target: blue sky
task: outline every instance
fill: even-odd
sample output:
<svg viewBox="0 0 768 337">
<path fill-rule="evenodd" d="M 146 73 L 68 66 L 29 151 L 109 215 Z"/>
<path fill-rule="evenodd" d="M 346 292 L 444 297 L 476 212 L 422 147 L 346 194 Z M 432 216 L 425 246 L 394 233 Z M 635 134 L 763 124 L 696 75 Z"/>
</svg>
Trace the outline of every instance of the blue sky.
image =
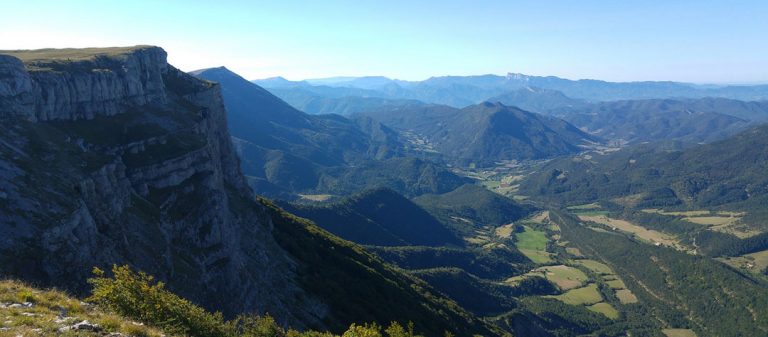
<svg viewBox="0 0 768 337">
<path fill-rule="evenodd" d="M 434 76 L 517 72 L 534 75 L 554 75 L 572 79 L 591 78 L 615 81 L 670 80 L 704 83 L 768 83 L 768 1 L 690 1 L 686 0 L 648 1 L 489 1 L 374 0 L 189 1 L 164 0 L 100 1 L 27 1 L 3 1 L 0 16 L 0 49 L 22 49 L 52 47 L 115 46 L 150 44 L 165 47 L 171 63 L 184 70 L 224 65 L 250 79 L 282 75 L 290 79 L 299 79 L 338 76 L 382 75 L 400 79 L 419 80 Z"/>
</svg>

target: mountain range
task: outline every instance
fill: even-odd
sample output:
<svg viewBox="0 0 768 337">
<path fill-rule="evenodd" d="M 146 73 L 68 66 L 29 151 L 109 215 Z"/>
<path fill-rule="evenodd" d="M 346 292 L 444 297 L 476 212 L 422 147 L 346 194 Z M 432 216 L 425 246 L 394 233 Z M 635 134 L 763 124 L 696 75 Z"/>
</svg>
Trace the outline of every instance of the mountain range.
<svg viewBox="0 0 768 337">
<path fill-rule="evenodd" d="M 562 120 L 529 112 L 497 103 L 486 102 L 460 109 L 439 105 L 426 105 L 379 111 L 364 114 L 400 131 L 411 133 L 416 137 L 412 142 L 420 141 L 452 162 L 464 165 L 474 164 L 485 165 L 504 160 L 540 159 L 579 152 L 584 147 L 599 141 L 599 138 L 590 135 Z"/>
<path fill-rule="evenodd" d="M 112 332 L 109 322 L 98 315 L 127 315 L 112 325 L 135 320 L 155 332 L 202 318 L 226 325 L 232 334 L 250 327 L 269 335 L 284 336 L 277 327 L 361 334 L 389 323 L 388 337 L 415 335 L 391 323 L 396 321 L 425 335 L 542 336 L 675 336 L 759 336 L 768 332 L 767 308 L 768 196 L 768 123 L 767 86 L 703 86 L 672 82 L 617 83 L 520 75 L 447 76 L 414 82 L 377 77 L 340 77 L 292 82 L 279 77 L 252 83 L 222 66 L 185 73 L 168 64 L 165 51 L 157 46 L 117 48 L 55 49 L 0 52 L 0 257 L 0 291 L 0 311 L 10 319 L 0 325 L 0 331 L 63 333 L 37 314 L 63 295 L 27 287 L 24 283 L 61 289 L 84 301 L 91 285 L 94 304 L 80 304 L 90 318 L 98 319 L 94 333 Z M 132 276 L 165 283 L 154 288 L 120 279 L 120 265 L 141 272 Z M 114 297 L 122 282 L 136 285 L 136 293 Z M 117 311 L 104 303 L 128 300 L 133 302 Z M 81 315 L 84 311 L 69 306 L 58 315 Z M 170 305 L 175 317 L 160 317 Z M 142 304 L 161 297 L 165 303 Z"/>
<path fill-rule="evenodd" d="M 393 99 L 414 99 L 428 103 L 449 105 L 460 108 L 520 89 L 535 88 L 558 91 L 571 98 L 592 101 L 607 101 L 658 98 L 692 98 L 715 97 L 736 99 L 744 101 L 756 101 L 768 99 L 768 85 L 744 86 L 703 86 L 678 82 L 612 82 L 584 79 L 575 81 L 552 76 L 533 76 L 515 73 L 510 73 L 505 76 L 492 75 L 432 77 L 422 81 L 408 81 L 394 80 L 379 76 L 338 78 L 298 81 L 289 81 L 282 78 L 275 78 L 253 81 L 270 90 L 275 89 L 278 96 L 296 89 L 304 90 L 307 96 L 330 97 L 327 93 L 333 92 L 336 97 L 350 96 L 375 97 Z M 286 100 L 291 104 L 297 103 L 286 96 Z"/>
</svg>

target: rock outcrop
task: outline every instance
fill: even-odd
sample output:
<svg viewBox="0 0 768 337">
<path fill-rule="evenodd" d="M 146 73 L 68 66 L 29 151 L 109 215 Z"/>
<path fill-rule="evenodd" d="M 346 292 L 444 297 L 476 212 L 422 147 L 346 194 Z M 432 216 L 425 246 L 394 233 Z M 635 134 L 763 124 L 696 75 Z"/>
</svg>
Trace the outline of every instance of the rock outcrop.
<svg viewBox="0 0 768 337">
<path fill-rule="evenodd" d="M 275 242 L 270 232 L 271 224 L 262 207 L 252 201 L 251 193 L 244 181 L 226 126 L 225 112 L 218 85 L 200 81 L 166 64 L 166 52 L 156 46 L 94 51 L 90 57 L 81 56 L 89 50 L 57 50 L 0 54 L 0 117 L 3 121 L 0 136 L 0 217 L 0 272 L 81 291 L 92 267 L 126 262 L 167 281 L 172 289 L 197 302 L 229 314 L 265 310 L 291 324 L 312 324 L 324 317 L 325 308 L 295 284 L 295 263 Z"/>
<path fill-rule="evenodd" d="M 167 98 L 163 76 L 169 71 L 165 53 L 161 48 L 145 47 L 143 48 L 115 48 L 99 54 L 95 49 L 92 57 L 82 58 L 83 53 L 89 50 L 45 50 L 34 52 L 19 52 L 19 56 L 29 60 L 26 65 L 31 71 L 26 71 L 25 65 L 21 60 L 9 55 L 0 55 L 0 76 L 3 80 L 0 86 L 0 94 L 4 114 L 10 113 L 32 121 L 91 119 L 98 115 L 109 116 L 124 112 L 132 106 L 151 104 L 166 104 Z"/>
</svg>

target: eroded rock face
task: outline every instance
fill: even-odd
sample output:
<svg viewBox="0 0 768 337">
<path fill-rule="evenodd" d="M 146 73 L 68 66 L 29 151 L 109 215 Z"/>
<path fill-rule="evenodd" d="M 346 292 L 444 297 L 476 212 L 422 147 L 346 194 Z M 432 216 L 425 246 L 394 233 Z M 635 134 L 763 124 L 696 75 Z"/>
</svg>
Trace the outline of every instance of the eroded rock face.
<svg viewBox="0 0 768 337">
<path fill-rule="evenodd" d="M 243 177 L 226 126 L 226 118 L 219 86 L 193 78 L 167 64 L 162 48 L 142 47 L 118 55 L 98 56 L 76 61 L 37 61 L 24 63 L 12 56 L 0 55 L 0 244 L 0 273 L 79 291 L 87 289 L 86 280 L 94 266 L 107 267 L 113 264 L 130 264 L 167 282 L 171 289 L 204 306 L 230 314 L 246 312 L 266 312 L 296 326 L 318 325 L 327 314 L 327 307 L 298 288 L 294 262 L 273 239 L 270 221 L 261 205 L 254 202 Z"/>
<path fill-rule="evenodd" d="M 98 115 L 109 116 L 124 112 L 132 106 L 150 104 L 165 104 L 167 99 L 162 75 L 168 71 L 165 52 L 160 48 L 147 47 L 136 49 L 132 52 L 117 56 L 98 56 L 85 60 L 72 61 L 62 60 L 36 60 L 28 63 L 28 72 L 20 60 L 8 55 L 0 55 L 0 76 L 3 80 L 0 86 L 0 93 L 3 97 L 3 114 L 10 113 L 32 121 L 91 119 Z"/>
</svg>

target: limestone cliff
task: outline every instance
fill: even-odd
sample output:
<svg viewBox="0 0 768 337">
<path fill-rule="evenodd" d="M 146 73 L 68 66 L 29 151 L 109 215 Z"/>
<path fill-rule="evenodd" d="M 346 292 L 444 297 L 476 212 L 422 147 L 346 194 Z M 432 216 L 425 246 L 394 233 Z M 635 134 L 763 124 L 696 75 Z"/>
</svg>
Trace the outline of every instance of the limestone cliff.
<svg viewBox="0 0 768 337">
<path fill-rule="evenodd" d="M 83 293 L 92 267 L 127 263 L 167 282 L 170 289 L 210 309 L 228 314 L 268 312 L 282 322 L 298 327 L 342 329 L 354 321 L 414 321 L 420 330 L 436 336 L 446 328 L 462 335 L 491 333 L 488 327 L 419 281 L 385 264 L 357 246 L 334 237 L 311 224 L 285 213 L 263 200 L 255 200 L 245 182 L 226 125 L 226 114 L 218 84 L 197 79 L 167 64 L 165 52 L 158 47 L 0 51 L 0 277 L 12 277 Z"/>
<path fill-rule="evenodd" d="M 218 85 L 197 80 L 167 64 L 164 50 L 154 47 L 97 50 L 44 50 L 32 52 L 10 52 L 0 56 L 0 116 L 3 120 L 0 138 L 0 204 L 1 270 L 5 273 L 21 275 L 43 283 L 81 289 L 91 267 L 128 262 L 169 282 L 171 287 L 185 296 L 230 314 L 251 311 L 267 311 L 288 321 L 310 323 L 324 316 L 324 308 L 304 293 L 295 283 L 294 263 L 272 238 L 270 221 L 256 204 L 241 207 L 252 199 L 238 167 L 226 126 L 225 113 Z"/>
</svg>

